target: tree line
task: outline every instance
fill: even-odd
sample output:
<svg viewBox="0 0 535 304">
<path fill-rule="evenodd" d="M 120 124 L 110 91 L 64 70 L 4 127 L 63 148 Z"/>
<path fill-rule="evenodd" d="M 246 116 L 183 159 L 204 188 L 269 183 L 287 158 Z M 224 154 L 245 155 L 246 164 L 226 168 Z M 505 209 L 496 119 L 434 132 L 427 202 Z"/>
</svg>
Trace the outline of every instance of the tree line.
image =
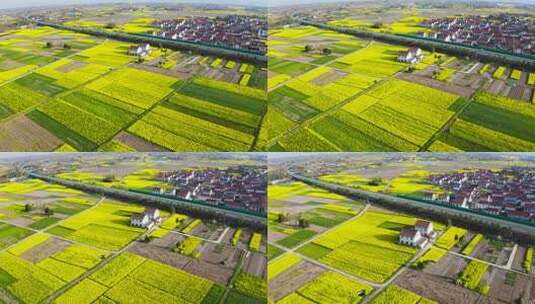
<svg viewBox="0 0 535 304">
<path fill-rule="evenodd" d="M 186 50 L 195 52 L 204 55 L 208 55 L 231 59 L 237 59 L 243 61 L 250 62 L 263 67 L 267 66 L 267 56 L 250 51 L 229 48 L 211 45 L 205 43 L 201 43 L 163 38 L 150 35 L 125 33 L 123 32 L 107 31 L 86 27 L 81 27 L 67 26 L 59 24 L 40 21 L 37 21 L 37 25 L 53 27 L 58 29 L 70 31 L 117 40 L 136 43 L 148 43 L 152 45 L 178 50 Z"/>
<path fill-rule="evenodd" d="M 323 23 L 300 19 L 299 22 L 304 25 L 308 25 L 341 33 L 369 39 L 372 39 L 388 43 L 410 46 L 416 46 L 429 51 L 433 52 L 437 51 L 460 57 L 470 57 L 483 62 L 500 63 L 522 69 L 535 70 L 535 58 L 530 58 L 526 55 L 516 54 L 510 52 L 499 50 L 495 50 L 456 43 L 404 34 L 392 34 L 359 29 L 335 26 Z"/>
<path fill-rule="evenodd" d="M 262 231 L 266 230 L 267 218 L 260 216 L 255 216 L 221 209 L 216 207 L 200 205 L 176 199 L 172 199 L 141 193 L 126 190 L 81 183 L 79 182 L 57 178 L 50 176 L 31 172 L 27 174 L 31 177 L 40 179 L 50 183 L 60 184 L 66 187 L 77 189 L 86 192 L 92 193 L 111 198 L 129 202 L 135 202 L 145 206 L 166 210 L 172 213 L 179 212 L 194 217 L 205 219 L 211 219 L 226 225 L 241 227 L 243 226 Z"/>
<path fill-rule="evenodd" d="M 528 233 L 512 229 L 504 225 L 501 225 L 491 220 L 484 220 L 476 217 L 468 213 L 463 214 L 458 212 L 454 213 L 430 207 L 427 208 L 409 203 L 402 203 L 399 198 L 395 197 L 388 198 L 386 195 L 367 195 L 365 191 L 351 191 L 344 188 L 326 184 L 312 179 L 293 174 L 293 178 L 310 185 L 326 189 L 353 199 L 364 200 L 383 206 L 388 209 L 400 212 L 406 213 L 425 218 L 448 225 L 453 225 L 484 234 L 492 238 L 499 238 L 514 241 L 522 245 L 535 246 L 535 235 Z"/>
</svg>

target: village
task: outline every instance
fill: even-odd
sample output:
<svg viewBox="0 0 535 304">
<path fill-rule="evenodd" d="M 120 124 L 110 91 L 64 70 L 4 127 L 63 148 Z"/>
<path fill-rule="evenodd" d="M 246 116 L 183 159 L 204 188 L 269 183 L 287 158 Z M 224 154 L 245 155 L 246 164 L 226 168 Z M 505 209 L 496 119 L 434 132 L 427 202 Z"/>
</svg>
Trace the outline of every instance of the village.
<svg viewBox="0 0 535 304">
<path fill-rule="evenodd" d="M 535 172 L 533 168 L 527 167 L 512 167 L 498 171 L 486 169 L 482 169 L 471 171 L 437 175 L 433 175 L 427 180 L 432 184 L 440 186 L 449 192 L 445 194 L 434 194 L 430 193 L 426 194 L 426 199 L 436 201 L 453 206 L 478 210 L 495 215 L 506 216 L 513 219 L 528 221 L 533 221 L 535 218 Z"/>
<path fill-rule="evenodd" d="M 266 42 L 267 38 L 267 19 L 255 16 L 229 15 L 214 18 L 206 17 L 196 17 L 177 19 L 158 21 L 153 25 L 161 30 L 154 34 L 165 38 L 183 40 L 199 43 L 208 43 L 231 48 L 247 50 L 259 53 L 265 54 L 267 50 Z"/>
<path fill-rule="evenodd" d="M 527 17 L 509 14 L 497 14 L 499 15 L 479 16 L 453 17 L 424 20 L 421 25 L 432 30 L 432 33 L 422 33 L 422 36 L 442 40 L 449 42 L 455 42 L 475 46 L 501 49 L 523 54 L 533 54 L 534 50 L 535 36 L 530 29 L 534 26 L 534 20 Z"/>
<path fill-rule="evenodd" d="M 242 165 L 222 169 L 218 168 L 186 169 L 174 171 L 166 171 L 161 173 L 161 178 L 168 184 L 155 190 L 161 194 L 165 194 L 174 196 L 189 200 L 199 200 L 223 207 L 245 210 L 263 214 L 267 212 L 267 196 L 266 189 L 267 185 L 266 172 L 265 168 Z"/>
</svg>

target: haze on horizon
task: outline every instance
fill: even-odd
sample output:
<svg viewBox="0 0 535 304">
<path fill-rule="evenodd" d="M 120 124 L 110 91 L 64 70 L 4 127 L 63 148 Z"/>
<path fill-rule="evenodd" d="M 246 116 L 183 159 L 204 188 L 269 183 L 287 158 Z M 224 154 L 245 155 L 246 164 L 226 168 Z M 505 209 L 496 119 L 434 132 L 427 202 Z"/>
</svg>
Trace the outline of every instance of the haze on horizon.
<svg viewBox="0 0 535 304">
<path fill-rule="evenodd" d="M 166 2 L 174 4 L 188 3 L 203 4 L 215 4 L 238 5 L 261 6 L 267 6 L 267 0 L 95 0 L 28 0 L 24 1 L 16 0 L 4 0 L 0 2 L 0 9 L 8 9 L 30 7 L 65 5 L 72 5 L 108 3 L 133 3 L 137 4 L 148 3 L 164 3 Z"/>
<path fill-rule="evenodd" d="M 0 2 L 0 9 L 21 8 L 39 6 L 62 5 L 98 4 L 99 3 L 164 3 L 166 2 L 176 4 L 184 3 L 207 4 L 244 5 L 251 6 L 276 7 L 281 6 L 314 4 L 329 3 L 357 2 L 368 1 L 371 0 L 28 0 L 24 1 L 16 0 L 4 0 Z M 535 0 L 498 0 L 495 2 L 516 3 L 535 4 Z M 473 2 L 489 2 L 489 0 L 471 0 Z M 469 2 L 470 0 L 466 0 L 464 1 Z"/>
</svg>

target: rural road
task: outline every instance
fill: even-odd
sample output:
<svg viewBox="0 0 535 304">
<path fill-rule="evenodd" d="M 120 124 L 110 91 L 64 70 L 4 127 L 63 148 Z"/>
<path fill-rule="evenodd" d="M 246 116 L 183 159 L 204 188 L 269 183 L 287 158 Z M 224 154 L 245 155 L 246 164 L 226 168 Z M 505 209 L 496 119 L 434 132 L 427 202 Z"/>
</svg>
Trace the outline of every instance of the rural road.
<svg viewBox="0 0 535 304">
<path fill-rule="evenodd" d="M 5 223 L 11 225 L 31 231 L 35 233 L 45 232 L 44 231 L 52 228 L 61 224 L 66 220 L 71 217 L 66 218 L 61 220 L 51 225 L 46 227 L 41 230 L 34 229 L 29 227 L 14 223 L 11 223 L 6 221 L 0 220 L 0 223 Z M 58 235 L 50 234 L 52 237 L 66 241 L 70 243 L 80 244 L 93 249 L 101 250 L 101 249 L 93 246 L 82 243 L 69 239 L 63 237 Z M 105 200 L 105 197 L 102 197 L 97 203 L 77 214 L 80 214 L 88 211 L 98 206 L 101 202 Z M 9 250 L 12 247 L 16 246 L 20 241 L 0 250 L 0 252 Z M 22 241 L 26 239 L 20 240 Z"/>
<path fill-rule="evenodd" d="M 514 261 L 515 256 L 518 248 L 518 244 L 515 243 L 514 247 L 513 248 L 509 257 L 509 259 L 506 265 L 506 268 L 510 270 Z"/>
<path fill-rule="evenodd" d="M 469 216 L 483 221 L 492 223 L 507 227 L 512 230 L 531 234 L 535 233 L 535 226 L 511 221 L 505 218 L 499 218 L 481 213 L 473 212 L 453 208 L 446 205 L 433 204 L 406 198 L 399 197 L 387 194 L 376 192 L 371 192 L 338 184 L 322 182 L 314 178 L 304 176 L 291 172 L 288 173 L 293 179 L 307 183 L 328 191 L 346 196 L 351 195 L 375 201 L 376 200 L 382 201 L 381 200 L 402 205 L 414 206 L 418 206 L 426 209 L 437 210 L 454 215 Z"/>
<path fill-rule="evenodd" d="M 469 260 L 473 260 L 497 268 L 505 270 L 512 272 L 514 272 L 521 275 L 529 275 L 524 272 L 518 271 L 510 268 L 512 264 L 512 258 L 511 261 L 511 265 L 500 265 L 496 264 L 483 260 L 473 257 L 464 255 L 456 252 L 450 251 L 448 251 L 448 254 L 450 254 L 464 258 Z"/>
</svg>

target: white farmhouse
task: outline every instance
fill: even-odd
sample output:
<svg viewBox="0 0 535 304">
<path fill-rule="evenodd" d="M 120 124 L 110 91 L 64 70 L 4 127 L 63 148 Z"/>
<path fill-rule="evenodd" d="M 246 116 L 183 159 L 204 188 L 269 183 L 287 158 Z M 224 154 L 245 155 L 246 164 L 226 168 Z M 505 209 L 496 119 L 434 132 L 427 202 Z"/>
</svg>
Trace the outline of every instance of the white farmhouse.
<svg viewBox="0 0 535 304">
<path fill-rule="evenodd" d="M 423 54 L 421 49 L 416 47 L 412 47 L 410 48 L 404 52 L 400 52 L 397 58 L 399 62 L 401 62 L 413 64 L 417 63 L 423 59 Z"/>
<path fill-rule="evenodd" d="M 155 221 L 159 221 L 160 217 L 160 213 L 158 209 L 154 208 L 146 208 L 144 212 L 144 214 L 147 214 L 151 220 Z"/>
<path fill-rule="evenodd" d="M 142 214 L 135 214 L 131 216 L 131 226 L 143 228 L 148 228 L 152 227 L 153 223 L 145 213 L 140 213 Z"/>
<path fill-rule="evenodd" d="M 144 57 L 150 54 L 152 50 L 150 44 L 148 44 L 144 43 L 146 44 L 142 44 L 135 46 L 131 46 L 128 51 L 128 53 L 129 55 L 138 56 Z"/>
<path fill-rule="evenodd" d="M 154 224 L 159 223 L 161 219 L 160 214 L 158 209 L 154 208 L 146 208 L 143 213 L 135 214 L 131 216 L 131 223 L 130 221 L 131 226 L 143 228 L 152 228 Z"/>
<path fill-rule="evenodd" d="M 413 228 L 408 228 L 400 231 L 399 241 L 402 245 L 403 244 L 415 247 L 424 248 L 428 241 L 428 239 L 421 235 L 421 233 L 417 230 Z"/>
<path fill-rule="evenodd" d="M 436 236 L 436 232 L 434 231 L 433 224 L 432 222 L 423 220 L 417 220 L 416 225 L 415 223 L 415 228 L 422 236 L 430 238 L 434 238 Z"/>
</svg>

